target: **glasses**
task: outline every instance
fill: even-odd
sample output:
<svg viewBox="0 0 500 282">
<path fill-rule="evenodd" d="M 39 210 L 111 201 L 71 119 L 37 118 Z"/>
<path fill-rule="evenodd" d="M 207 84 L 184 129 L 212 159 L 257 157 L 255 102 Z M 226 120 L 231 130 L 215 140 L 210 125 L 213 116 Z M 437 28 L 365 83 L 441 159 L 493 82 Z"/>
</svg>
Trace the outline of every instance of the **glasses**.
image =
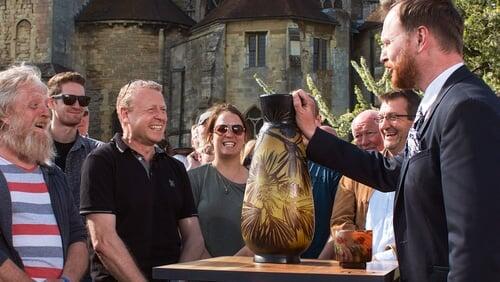
<svg viewBox="0 0 500 282">
<path fill-rule="evenodd" d="M 89 105 L 91 98 L 92 97 L 86 96 L 81 96 L 70 94 L 60 94 L 52 96 L 53 99 L 62 99 L 63 103 L 66 105 L 70 106 L 74 105 L 77 100 L 78 102 L 81 107 L 85 107 Z"/>
<path fill-rule="evenodd" d="M 393 122 L 398 120 L 403 117 L 408 117 L 406 118 L 411 119 L 415 118 L 415 115 L 410 115 L 394 114 L 390 113 L 385 115 L 379 114 L 375 120 L 378 123 L 382 123 L 384 119 L 389 120 L 387 121 Z"/>
<path fill-rule="evenodd" d="M 223 135 L 230 131 L 237 136 L 241 136 L 247 130 L 241 125 L 226 125 L 222 124 L 214 127 L 214 133 L 218 135 Z"/>
</svg>

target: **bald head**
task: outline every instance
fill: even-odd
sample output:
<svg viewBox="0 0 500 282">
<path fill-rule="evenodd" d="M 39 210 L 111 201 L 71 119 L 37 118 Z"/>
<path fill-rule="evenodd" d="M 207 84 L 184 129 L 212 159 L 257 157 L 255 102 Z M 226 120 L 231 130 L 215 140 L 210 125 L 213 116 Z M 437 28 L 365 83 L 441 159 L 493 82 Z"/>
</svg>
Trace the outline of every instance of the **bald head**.
<svg viewBox="0 0 500 282">
<path fill-rule="evenodd" d="M 354 128 L 360 124 L 365 123 L 369 123 L 373 122 L 374 123 L 378 126 L 377 122 L 376 124 L 376 120 L 378 117 L 378 111 L 374 110 L 365 110 L 356 116 L 353 120 L 351 125 L 351 129 L 354 130 Z"/>
<path fill-rule="evenodd" d="M 359 148 L 366 150 L 374 150 L 379 151 L 383 150 L 383 140 L 378 127 L 378 123 L 376 121 L 378 116 L 378 112 L 374 110 L 367 110 L 362 112 L 357 116 L 354 119 L 351 125 L 354 142 Z"/>
</svg>

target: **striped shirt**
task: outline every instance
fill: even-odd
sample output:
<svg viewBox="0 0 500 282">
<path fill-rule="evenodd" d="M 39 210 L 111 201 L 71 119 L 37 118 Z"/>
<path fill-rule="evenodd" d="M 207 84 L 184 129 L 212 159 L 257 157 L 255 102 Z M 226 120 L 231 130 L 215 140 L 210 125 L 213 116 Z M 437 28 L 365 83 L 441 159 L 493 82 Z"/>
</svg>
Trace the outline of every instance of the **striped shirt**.
<svg viewBox="0 0 500 282">
<path fill-rule="evenodd" d="M 64 263 L 63 260 L 63 253 L 61 236 L 52 207 L 50 197 L 41 171 L 38 166 L 32 170 L 26 170 L 19 167 L 0 157 L 0 169 L 4 175 L 7 181 L 12 203 L 12 227 L 13 245 L 21 258 L 24 265 L 24 269 L 28 276 L 37 281 L 43 281 L 46 279 L 56 279 L 61 276 Z"/>
</svg>

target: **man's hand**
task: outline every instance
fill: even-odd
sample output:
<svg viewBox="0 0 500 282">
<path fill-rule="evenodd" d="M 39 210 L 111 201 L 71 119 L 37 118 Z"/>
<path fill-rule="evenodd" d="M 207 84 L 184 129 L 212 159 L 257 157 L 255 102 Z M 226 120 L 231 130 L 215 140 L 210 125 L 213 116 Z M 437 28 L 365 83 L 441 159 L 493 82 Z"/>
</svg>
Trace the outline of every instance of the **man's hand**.
<svg viewBox="0 0 500 282">
<path fill-rule="evenodd" d="M 299 128 L 307 139 L 310 139 L 313 135 L 316 129 L 315 117 L 315 104 L 312 97 L 302 89 L 298 89 L 292 93 L 293 97 L 293 103 L 295 108 L 296 114 L 296 121 Z"/>
<path fill-rule="evenodd" d="M 28 277 L 26 273 L 20 268 L 12 261 L 12 260 L 8 259 L 1 264 L 0 265 L 0 281 L 10 281 L 29 282 L 34 281 L 29 277 Z"/>
</svg>

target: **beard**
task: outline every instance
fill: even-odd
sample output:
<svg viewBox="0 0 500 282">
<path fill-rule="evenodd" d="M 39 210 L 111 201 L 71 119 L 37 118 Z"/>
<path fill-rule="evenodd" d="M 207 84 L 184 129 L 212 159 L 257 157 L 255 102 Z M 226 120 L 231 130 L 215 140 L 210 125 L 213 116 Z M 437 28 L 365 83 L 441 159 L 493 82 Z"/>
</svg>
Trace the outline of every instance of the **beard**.
<svg viewBox="0 0 500 282">
<path fill-rule="evenodd" d="M 400 89 L 412 89 L 416 88 L 417 82 L 417 70 L 416 65 L 415 58 L 409 55 L 408 54 L 405 49 L 402 49 L 393 67 L 392 75 L 391 80 L 393 87 Z"/>
<path fill-rule="evenodd" d="M 0 134 L 0 143 L 12 151 L 16 153 L 18 158 L 23 161 L 33 163 L 38 163 L 47 165 L 51 164 L 55 154 L 53 146 L 53 141 L 48 130 L 43 132 L 35 131 L 31 128 L 32 125 L 28 126 L 24 125 L 20 116 L 18 115 L 12 115 L 9 124 L 5 124 L 3 125 L 5 129 Z"/>
</svg>

